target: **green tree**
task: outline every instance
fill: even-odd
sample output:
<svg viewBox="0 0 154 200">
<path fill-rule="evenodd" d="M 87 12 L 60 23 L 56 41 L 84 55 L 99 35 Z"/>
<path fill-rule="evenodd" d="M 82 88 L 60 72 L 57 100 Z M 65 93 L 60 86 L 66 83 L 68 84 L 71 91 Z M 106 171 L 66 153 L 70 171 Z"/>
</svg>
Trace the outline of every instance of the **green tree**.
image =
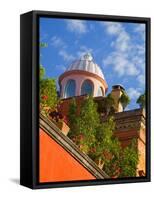
<svg viewBox="0 0 154 200">
<path fill-rule="evenodd" d="M 145 108 L 145 92 L 144 94 L 140 95 L 136 102 L 138 105 L 139 103 L 140 108 Z"/>
<path fill-rule="evenodd" d="M 84 101 L 82 105 L 81 104 L 81 109 L 79 117 L 77 119 L 77 123 L 78 131 L 80 135 L 80 150 L 81 148 L 84 152 L 88 153 L 89 150 L 93 145 L 95 141 L 95 137 L 97 128 L 100 122 L 99 113 L 98 115 L 97 108 L 97 104 L 94 102 L 92 97 L 90 96 L 88 96 Z"/>
<path fill-rule="evenodd" d="M 103 99 L 101 100 L 103 101 L 98 101 L 98 102 L 96 101 L 98 105 L 98 112 L 101 113 L 102 113 L 106 115 L 110 115 L 114 113 L 115 113 L 115 107 L 114 109 L 115 103 L 115 102 L 111 94 L 109 94 Z"/>
<path fill-rule="evenodd" d="M 121 172 L 119 177 L 132 177 L 136 176 L 136 171 L 139 157 L 137 147 L 137 140 L 135 139 L 133 139 L 129 146 L 128 145 L 125 149 L 124 147 L 123 153 L 122 153 L 120 162 Z"/>
<path fill-rule="evenodd" d="M 95 142 L 93 146 L 92 151 L 89 151 L 88 154 L 98 165 L 101 168 L 111 177 L 113 178 L 122 177 L 131 177 L 136 176 L 136 172 L 138 161 L 138 153 L 136 144 L 137 144 L 135 139 L 131 142 L 129 146 L 122 148 L 119 140 L 114 136 L 115 124 L 114 119 L 113 117 L 109 117 L 106 122 L 103 123 L 98 127 Z"/>
<path fill-rule="evenodd" d="M 78 145 L 81 150 L 87 154 L 90 158 L 96 162 L 98 166 L 106 172 L 109 176 L 114 178 L 121 177 L 128 177 L 135 173 L 138 160 L 136 159 L 138 155 L 136 150 L 133 144 L 126 148 L 122 149 L 120 142 L 114 134 L 115 128 L 115 124 L 113 116 L 109 116 L 105 122 L 102 122 L 100 117 L 97 111 L 97 105 L 91 96 L 84 100 L 79 112 L 81 113 L 77 114 L 77 106 L 74 98 L 70 104 L 69 117 L 68 115 L 69 120 L 70 132 L 68 136 Z"/>
<path fill-rule="evenodd" d="M 123 110 L 125 110 L 125 109 L 130 102 L 130 98 L 129 97 L 126 93 L 126 92 L 123 91 L 123 92 L 120 98 L 119 99 L 119 103 L 120 101 L 123 107 Z"/>
<path fill-rule="evenodd" d="M 80 108 L 80 112 L 81 113 L 77 114 L 77 107 L 74 98 L 70 106 L 68 118 L 69 118 L 69 122 L 70 132 L 68 136 L 78 145 L 80 149 L 86 153 L 88 153 L 89 150 L 95 141 L 95 138 L 96 130 L 100 122 L 99 115 L 97 112 L 97 106 L 92 97 L 90 96 L 88 96 L 83 102 Z"/>
<path fill-rule="evenodd" d="M 114 112 L 114 108 L 115 102 L 111 94 L 108 94 L 106 98 L 105 97 L 104 106 L 105 110 L 106 108 L 106 113 L 107 115 L 111 113 L 114 114 L 111 112 Z"/>
<path fill-rule="evenodd" d="M 69 131 L 68 135 L 71 139 L 71 136 L 73 139 L 74 135 L 77 136 L 78 134 L 77 122 L 78 118 L 77 113 L 77 106 L 75 98 L 74 97 L 71 101 L 71 102 L 69 106 L 68 118 L 70 131 Z"/>
<path fill-rule="evenodd" d="M 58 100 L 56 86 L 56 80 L 52 78 L 46 78 L 45 75 L 45 69 L 40 63 L 40 74 L 39 81 L 40 91 L 39 89 L 40 95 L 40 102 L 41 112 L 42 110 L 44 114 L 47 114 L 48 110 L 54 110 L 56 107 L 58 103 Z M 49 45 L 47 43 L 41 42 L 40 43 L 40 48 L 45 48 Z"/>
<path fill-rule="evenodd" d="M 45 69 L 41 64 L 40 67 L 40 80 L 42 80 L 44 78 L 45 74 Z"/>
<path fill-rule="evenodd" d="M 96 138 L 94 146 L 94 151 L 92 150 L 89 154 L 89 155 L 99 166 L 100 167 L 104 169 L 108 175 L 112 177 L 116 175 L 120 172 L 116 170 L 119 169 L 118 162 L 121 149 L 120 143 L 117 138 L 113 135 L 113 131 L 115 130 L 115 124 L 114 119 L 113 117 L 109 117 L 106 122 L 101 123 L 98 127 L 97 130 Z"/>
<path fill-rule="evenodd" d="M 54 110 L 56 107 L 58 103 L 58 100 L 56 87 L 56 83 L 55 79 L 51 78 L 44 78 L 45 76 L 45 68 L 42 66 L 40 66 L 40 85 L 39 83 L 40 89 L 40 99 L 41 111 L 43 111 L 43 113 L 47 114 L 46 111 L 50 109 L 50 110 Z"/>
<path fill-rule="evenodd" d="M 57 98 L 56 83 L 55 79 L 49 78 L 45 78 L 47 79 L 42 79 L 40 82 L 40 103 L 45 106 L 49 106 L 52 110 L 53 109 L 55 108 L 57 104 L 57 100 L 58 100 Z"/>
</svg>

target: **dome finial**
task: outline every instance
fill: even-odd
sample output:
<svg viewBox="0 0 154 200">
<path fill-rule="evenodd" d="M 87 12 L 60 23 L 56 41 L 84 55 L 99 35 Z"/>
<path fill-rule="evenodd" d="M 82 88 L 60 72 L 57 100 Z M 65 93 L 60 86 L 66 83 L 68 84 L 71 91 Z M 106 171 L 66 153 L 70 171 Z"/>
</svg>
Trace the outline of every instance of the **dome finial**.
<svg viewBox="0 0 154 200">
<path fill-rule="evenodd" d="M 92 53 L 87 52 L 89 53 L 84 54 L 83 57 L 84 60 L 92 61 L 93 59 L 93 58 L 91 54 Z"/>
</svg>

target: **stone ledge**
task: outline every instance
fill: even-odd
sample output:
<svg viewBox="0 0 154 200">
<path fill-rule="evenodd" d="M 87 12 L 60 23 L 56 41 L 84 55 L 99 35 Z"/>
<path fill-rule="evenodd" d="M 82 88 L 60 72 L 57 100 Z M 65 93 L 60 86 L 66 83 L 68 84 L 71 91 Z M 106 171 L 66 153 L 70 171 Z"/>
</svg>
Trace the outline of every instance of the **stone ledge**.
<svg viewBox="0 0 154 200">
<path fill-rule="evenodd" d="M 145 127 L 145 113 L 143 109 L 137 109 L 133 110 L 127 111 L 116 113 L 114 115 L 116 126 L 115 130 L 116 132 L 119 131 L 126 131 L 134 129 L 136 130 L 140 130 L 140 129 Z"/>
</svg>

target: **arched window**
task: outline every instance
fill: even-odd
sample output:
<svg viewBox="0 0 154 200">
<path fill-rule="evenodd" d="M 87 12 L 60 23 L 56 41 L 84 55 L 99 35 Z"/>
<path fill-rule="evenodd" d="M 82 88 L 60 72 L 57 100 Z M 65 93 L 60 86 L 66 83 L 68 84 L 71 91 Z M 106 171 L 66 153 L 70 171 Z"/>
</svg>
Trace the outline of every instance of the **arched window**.
<svg viewBox="0 0 154 200">
<path fill-rule="evenodd" d="M 70 97 L 75 96 L 75 92 L 76 88 L 75 80 L 68 80 L 66 86 L 65 85 L 65 90 L 64 97 L 66 98 Z"/>
<path fill-rule="evenodd" d="M 99 87 L 98 89 L 97 96 L 103 96 L 103 91 L 102 87 Z"/>
<path fill-rule="evenodd" d="M 82 85 L 81 90 L 81 95 L 88 94 L 88 95 L 92 95 L 93 93 L 93 83 L 91 81 L 87 80 L 85 80 Z"/>
</svg>

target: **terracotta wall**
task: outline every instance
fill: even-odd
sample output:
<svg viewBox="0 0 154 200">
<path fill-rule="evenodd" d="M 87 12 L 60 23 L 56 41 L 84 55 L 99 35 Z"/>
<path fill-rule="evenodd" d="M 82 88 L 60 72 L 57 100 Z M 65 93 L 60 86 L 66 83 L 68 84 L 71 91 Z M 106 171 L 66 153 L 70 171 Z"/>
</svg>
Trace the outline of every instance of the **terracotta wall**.
<svg viewBox="0 0 154 200">
<path fill-rule="evenodd" d="M 67 116 L 69 112 L 70 103 L 72 102 L 72 98 L 68 98 L 64 100 L 63 101 L 60 105 L 59 110 L 60 114 L 61 113 L 65 116 Z M 83 102 L 83 101 L 86 97 L 86 95 L 81 95 L 83 96 L 79 96 L 75 98 L 76 100 L 77 107 L 78 111 L 79 114 L 80 111 L 80 107 Z"/>
<path fill-rule="evenodd" d="M 138 132 L 139 131 L 135 130 L 131 129 L 133 130 L 123 131 L 117 131 L 114 133 L 117 138 L 118 138 L 121 143 L 122 147 L 125 147 L 129 145 L 133 138 L 137 138 L 138 136 Z"/>
<path fill-rule="evenodd" d="M 133 130 L 132 128 L 132 130 L 120 132 L 116 132 L 115 134 L 118 138 L 121 143 L 122 147 L 125 147 L 129 145 L 133 138 L 137 138 L 137 145 L 139 156 L 139 162 L 137 168 L 137 176 L 139 176 L 139 172 L 142 172 L 144 175 L 146 172 L 146 167 L 145 169 L 146 162 L 145 145 L 145 130 L 142 129 L 138 130 Z"/>
<path fill-rule="evenodd" d="M 63 148 L 49 136 L 41 129 L 39 134 L 40 134 L 39 138 L 40 144 L 39 159 L 40 161 L 39 165 L 40 169 L 39 174 L 39 181 L 42 182 L 50 182 L 63 181 L 82 180 L 86 180 L 95 179 L 95 177 L 74 158 Z"/>
<path fill-rule="evenodd" d="M 145 176 L 146 174 L 146 152 L 145 143 L 146 145 L 145 136 L 145 130 L 141 129 L 139 132 L 140 138 L 139 136 L 138 142 L 139 158 L 138 171 L 139 173 L 139 171 L 144 173 Z"/>
</svg>

